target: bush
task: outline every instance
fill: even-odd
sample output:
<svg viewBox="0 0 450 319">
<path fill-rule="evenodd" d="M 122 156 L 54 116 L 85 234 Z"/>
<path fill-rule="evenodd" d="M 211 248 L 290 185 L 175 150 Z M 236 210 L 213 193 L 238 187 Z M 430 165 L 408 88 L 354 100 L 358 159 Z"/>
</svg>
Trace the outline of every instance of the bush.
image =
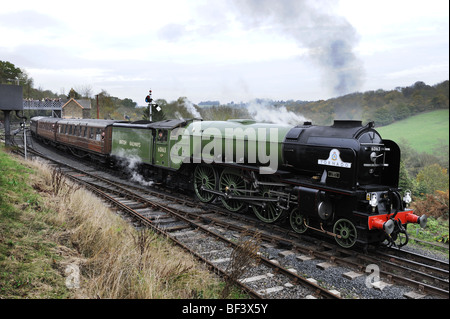
<svg viewBox="0 0 450 319">
<path fill-rule="evenodd" d="M 429 216 L 437 218 L 441 217 L 447 219 L 448 219 L 449 215 L 449 191 L 448 188 L 446 192 L 437 190 L 434 194 L 429 194 L 422 200 L 418 201 L 413 204 L 413 208 L 418 216 L 419 215 L 425 214 Z"/>
</svg>

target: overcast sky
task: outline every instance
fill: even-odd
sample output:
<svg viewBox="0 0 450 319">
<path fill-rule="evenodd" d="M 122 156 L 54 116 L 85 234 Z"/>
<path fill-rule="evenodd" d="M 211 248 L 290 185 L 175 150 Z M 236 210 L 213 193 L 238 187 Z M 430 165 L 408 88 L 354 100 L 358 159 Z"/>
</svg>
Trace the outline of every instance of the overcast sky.
<svg viewBox="0 0 450 319">
<path fill-rule="evenodd" d="M 207 100 L 218 100 L 223 103 L 246 101 L 256 98 L 307 100 L 326 99 L 351 92 L 382 89 L 389 90 L 399 86 L 409 86 L 419 80 L 432 85 L 449 79 L 449 0 L 379 0 L 375 1 L 357 0 L 208 0 L 84 1 L 15 0 L 2 2 L 0 9 L 0 60 L 8 61 L 25 70 L 34 80 L 36 87 L 67 94 L 71 87 L 91 86 L 93 96 L 103 89 L 113 96 L 132 99 L 140 105 L 145 105 L 145 97 L 151 87 L 154 99 L 163 98 L 169 101 L 185 96 L 195 103 Z"/>
</svg>

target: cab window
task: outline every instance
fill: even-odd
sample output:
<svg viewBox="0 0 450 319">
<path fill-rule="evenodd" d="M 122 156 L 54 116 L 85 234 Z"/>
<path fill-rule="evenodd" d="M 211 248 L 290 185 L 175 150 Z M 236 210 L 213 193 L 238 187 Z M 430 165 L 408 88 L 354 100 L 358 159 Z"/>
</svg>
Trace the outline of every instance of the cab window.
<svg viewBox="0 0 450 319">
<path fill-rule="evenodd" d="M 167 140 L 167 130 L 159 129 L 157 132 L 157 142 L 166 142 Z"/>
</svg>

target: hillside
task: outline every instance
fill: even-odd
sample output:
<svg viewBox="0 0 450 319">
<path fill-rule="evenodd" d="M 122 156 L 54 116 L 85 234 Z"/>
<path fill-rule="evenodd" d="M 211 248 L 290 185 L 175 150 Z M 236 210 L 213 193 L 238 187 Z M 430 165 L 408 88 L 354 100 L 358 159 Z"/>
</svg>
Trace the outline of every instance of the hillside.
<svg viewBox="0 0 450 319">
<path fill-rule="evenodd" d="M 418 152 L 425 152 L 431 154 L 443 143 L 448 149 L 449 143 L 449 109 L 443 109 L 419 114 L 383 127 L 377 127 L 378 132 L 379 131 L 383 138 L 401 142 L 402 138 L 409 142 L 410 146 Z"/>
</svg>

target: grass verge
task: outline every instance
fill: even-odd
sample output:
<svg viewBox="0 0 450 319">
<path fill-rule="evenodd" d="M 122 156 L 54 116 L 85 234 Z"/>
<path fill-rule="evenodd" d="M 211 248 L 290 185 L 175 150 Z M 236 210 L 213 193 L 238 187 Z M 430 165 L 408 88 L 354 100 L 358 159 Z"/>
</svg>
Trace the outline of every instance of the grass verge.
<svg viewBox="0 0 450 319">
<path fill-rule="evenodd" d="M 224 286 L 223 282 L 204 268 L 191 256 L 168 241 L 147 230 L 136 230 L 119 216 L 113 213 L 98 199 L 85 190 L 72 184 L 68 180 L 59 181 L 60 186 L 57 192 L 53 186 L 56 174 L 43 164 L 38 162 L 24 162 L 5 153 L 0 145 L 0 298 L 164 298 L 168 299 L 187 298 L 219 298 Z M 230 298 L 245 298 L 235 291 Z"/>
</svg>

